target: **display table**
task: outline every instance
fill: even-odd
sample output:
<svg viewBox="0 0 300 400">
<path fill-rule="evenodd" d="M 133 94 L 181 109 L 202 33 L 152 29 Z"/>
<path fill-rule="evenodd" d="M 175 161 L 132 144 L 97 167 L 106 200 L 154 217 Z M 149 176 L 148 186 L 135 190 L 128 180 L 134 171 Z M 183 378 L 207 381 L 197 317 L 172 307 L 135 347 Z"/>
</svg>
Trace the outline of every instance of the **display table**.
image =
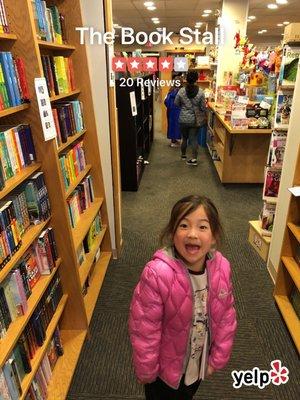
<svg viewBox="0 0 300 400">
<path fill-rule="evenodd" d="M 223 116 L 217 112 L 217 108 L 214 103 L 209 103 L 209 110 L 207 140 L 208 148 L 212 156 L 215 167 L 222 183 L 263 183 L 264 179 L 264 168 L 266 164 L 269 145 L 270 141 L 271 129 L 246 129 L 240 130 L 232 128 L 229 122 L 225 121 Z"/>
</svg>

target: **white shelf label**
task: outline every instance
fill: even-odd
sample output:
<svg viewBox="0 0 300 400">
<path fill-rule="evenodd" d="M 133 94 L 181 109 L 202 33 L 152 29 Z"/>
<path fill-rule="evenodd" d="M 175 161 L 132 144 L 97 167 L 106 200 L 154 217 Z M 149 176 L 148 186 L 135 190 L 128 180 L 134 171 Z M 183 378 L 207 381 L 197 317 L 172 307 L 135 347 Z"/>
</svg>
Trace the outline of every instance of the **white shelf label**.
<svg viewBox="0 0 300 400">
<path fill-rule="evenodd" d="M 132 116 L 136 116 L 137 114 L 137 110 L 136 101 L 135 92 L 133 91 L 131 92 L 130 93 L 130 98 L 131 108 Z"/>
<path fill-rule="evenodd" d="M 45 141 L 51 140 L 57 136 L 56 130 L 54 122 L 53 117 L 48 91 L 45 78 L 35 78 L 35 88 L 37 99 L 39 110 L 42 126 Z"/>
</svg>

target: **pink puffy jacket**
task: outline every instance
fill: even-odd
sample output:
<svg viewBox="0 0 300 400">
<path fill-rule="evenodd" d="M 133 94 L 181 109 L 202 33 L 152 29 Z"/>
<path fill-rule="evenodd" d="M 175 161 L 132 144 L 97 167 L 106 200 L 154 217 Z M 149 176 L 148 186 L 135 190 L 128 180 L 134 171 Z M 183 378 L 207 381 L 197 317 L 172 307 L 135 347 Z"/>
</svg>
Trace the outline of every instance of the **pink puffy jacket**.
<svg viewBox="0 0 300 400">
<path fill-rule="evenodd" d="M 178 388 L 183 372 L 183 366 L 188 344 L 192 322 L 193 310 L 193 299 L 192 286 L 186 266 L 178 259 L 172 258 L 163 250 L 157 250 L 152 259 L 145 267 L 133 296 L 130 309 L 129 328 L 130 338 L 133 349 L 133 360 L 136 376 L 142 383 L 149 383 L 155 381 L 158 376 L 171 387 Z M 230 263 L 220 252 L 215 252 L 213 258 L 207 261 L 208 287 L 208 305 L 210 336 L 210 347 L 208 363 L 215 369 L 222 369 L 229 360 L 237 324 L 232 291 Z"/>
</svg>

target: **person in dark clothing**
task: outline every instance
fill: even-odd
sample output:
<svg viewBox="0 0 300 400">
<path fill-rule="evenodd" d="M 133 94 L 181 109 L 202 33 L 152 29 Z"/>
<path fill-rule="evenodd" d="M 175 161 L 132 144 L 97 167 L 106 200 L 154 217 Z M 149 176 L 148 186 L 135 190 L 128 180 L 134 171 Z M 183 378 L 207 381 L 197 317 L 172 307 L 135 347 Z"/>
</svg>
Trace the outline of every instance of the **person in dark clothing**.
<svg viewBox="0 0 300 400">
<path fill-rule="evenodd" d="M 167 133 L 167 138 L 170 139 L 170 147 L 179 147 L 180 145 L 181 133 L 179 125 L 179 120 L 180 108 L 173 103 L 179 90 L 182 84 L 182 80 L 181 76 L 174 77 L 174 82 L 176 81 L 180 82 L 180 86 L 178 87 L 175 86 L 171 87 L 164 101 L 164 103 L 167 108 L 167 120 L 168 124 Z"/>
<path fill-rule="evenodd" d="M 182 137 L 181 152 L 181 159 L 186 160 L 187 158 L 186 153 L 188 139 L 192 149 L 192 158 L 185 162 L 189 165 L 197 166 L 198 146 L 197 136 L 198 136 L 199 127 L 205 125 L 207 119 L 205 97 L 203 92 L 196 84 L 198 77 L 198 73 L 195 71 L 188 71 L 186 79 L 187 81 L 187 85 L 179 90 L 175 99 L 174 104 L 180 108 L 179 123 Z"/>
</svg>

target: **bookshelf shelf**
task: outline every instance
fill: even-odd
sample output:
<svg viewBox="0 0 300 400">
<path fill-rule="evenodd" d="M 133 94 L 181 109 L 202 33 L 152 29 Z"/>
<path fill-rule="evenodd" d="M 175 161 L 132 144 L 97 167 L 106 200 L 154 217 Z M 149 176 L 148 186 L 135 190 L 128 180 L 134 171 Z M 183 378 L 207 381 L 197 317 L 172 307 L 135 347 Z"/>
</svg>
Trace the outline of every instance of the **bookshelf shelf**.
<svg viewBox="0 0 300 400">
<path fill-rule="evenodd" d="M 294 222 L 300 220 L 300 198 L 295 196 L 290 196 L 289 208 L 287 213 L 286 224 L 281 251 L 281 263 L 279 263 L 275 284 L 274 297 L 296 346 L 299 353 L 300 353 L 300 321 L 293 306 L 293 297 L 296 292 L 299 296 L 300 286 L 300 266 L 296 259 L 296 249 L 295 245 L 297 240 L 299 246 L 300 231 L 299 227 Z M 300 160 L 300 149 L 299 147 L 297 160 L 295 166 L 295 171 L 293 179 L 292 186 L 296 186 L 299 182 Z"/>
<path fill-rule="evenodd" d="M 81 287 L 83 287 L 83 285 L 86 280 L 92 266 L 94 258 L 99 247 L 100 246 L 106 231 L 107 227 L 105 226 L 104 225 L 101 231 L 97 236 L 94 242 L 93 246 L 91 250 L 87 255 L 86 253 L 86 258 L 84 262 L 78 267 L 79 271 Z"/>
<path fill-rule="evenodd" d="M 66 143 L 64 143 L 60 146 L 57 149 L 58 154 L 60 153 L 68 147 L 74 142 L 80 138 L 86 133 L 86 129 L 85 129 L 80 132 L 76 134 L 73 136 L 68 137 L 68 139 Z"/>
<path fill-rule="evenodd" d="M 79 89 L 68 93 L 65 93 L 58 95 L 50 97 L 50 101 L 53 102 L 67 98 L 73 96 L 78 95 L 80 94 L 80 90 Z"/>
<path fill-rule="evenodd" d="M 65 198 L 67 199 L 82 180 L 90 171 L 92 167 L 91 163 L 90 165 L 89 163 L 84 170 L 80 172 L 80 174 L 76 177 L 76 181 L 71 184 L 65 194 Z"/>
<path fill-rule="evenodd" d="M 6 196 L 14 189 L 24 181 L 29 178 L 32 174 L 41 168 L 41 163 L 35 163 L 31 165 L 24 168 L 17 174 L 13 177 L 9 179 L 6 183 L 5 187 L 0 191 L 0 199 L 2 199 Z"/>
<path fill-rule="evenodd" d="M 25 315 L 19 317 L 14 321 L 11 324 L 8 329 L 7 334 L 0 342 L 0 366 L 2 366 L 12 351 L 20 335 L 24 329 L 27 324 L 37 305 L 61 263 L 61 259 L 58 259 L 55 266 L 52 271 L 50 275 L 45 276 L 41 276 L 40 278 L 34 287 L 31 295 L 28 300 L 28 309 Z"/>
<path fill-rule="evenodd" d="M 0 111 L 0 118 L 8 116 L 19 112 L 25 110 L 29 108 L 31 106 L 28 104 L 22 104 L 22 105 L 14 107 L 11 107 Z"/>
<path fill-rule="evenodd" d="M 42 346 L 37 350 L 33 360 L 31 360 L 32 371 L 23 378 L 22 385 L 22 395 L 20 398 L 20 400 L 24 399 L 32 381 L 39 366 L 42 360 L 47 349 L 47 347 L 52 337 L 56 327 L 65 308 L 68 299 L 68 295 L 63 295 L 63 296 L 58 305 L 54 315 L 47 328 L 46 333 L 46 338 Z"/>
<path fill-rule="evenodd" d="M 94 202 L 91 205 L 81 216 L 81 218 L 76 227 L 72 230 L 74 246 L 76 250 L 77 249 L 83 240 L 87 233 L 89 229 L 91 224 L 96 216 L 103 202 L 103 198 L 95 198 Z"/>
<path fill-rule="evenodd" d="M 48 388 L 48 400 L 52 400 L 65 399 L 74 373 L 81 349 L 85 340 L 87 334 L 87 330 L 61 330 L 61 338 L 63 345 L 64 351 L 64 355 L 57 360 L 55 367 L 53 371 L 52 379 Z"/>
<path fill-rule="evenodd" d="M 286 324 L 293 339 L 297 347 L 298 351 L 300 350 L 300 322 L 298 317 L 288 297 L 284 295 L 275 295 L 274 297 Z"/>
<path fill-rule="evenodd" d="M 18 251 L 15 253 L 0 272 L 0 282 L 2 282 L 16 263 L 25 253 L 28 249 L 34 240 L 38 237 L 50 220 L 50 218 L 37 225 L 31 225 L 27 230 L 23 236 L 22 239 L 22 244 Z"/>
<path fill-rule="evenodd" d="M 56 50 L 67 50 L 72 51 L 76 49 L 76 47 L 71 45 L 61 44 L 39 40 L 38 39 L 38 44 L 40 48 L 44 48 Z"/>
<path fill-rule="evenodd" d="M 290 230 L 293 234 L 298 242 L 300 243 L 300 227 L 295 224 L 291 222 L 290 221 L 287 225 Z"/>
<path fill-rule="evenodd" d="M 300 289 L 300 268 L 299 266 L 293 257 L 282 256 L 282 261 L 284 265 L 285 266 L 298 289 L 299 291 Z"/>
<path fill-rule="evenodd" d="M 103 252 L 100 257 L 97 263 L 93 272 L 92 277 L 88 291 L 84 299 L 87 313 L 88 320 L 89 324 L 93 313 L 93 312 L 105 275 L 111 256 L 111 252 Z"/>
<path fill-rule="evenodd" d="M 12 41 L 17 40 L 17 36 L 15 34 L 9 33 L 0 33 L 0 41 L 6 41 L 4 40 Z"/>
</svg>

